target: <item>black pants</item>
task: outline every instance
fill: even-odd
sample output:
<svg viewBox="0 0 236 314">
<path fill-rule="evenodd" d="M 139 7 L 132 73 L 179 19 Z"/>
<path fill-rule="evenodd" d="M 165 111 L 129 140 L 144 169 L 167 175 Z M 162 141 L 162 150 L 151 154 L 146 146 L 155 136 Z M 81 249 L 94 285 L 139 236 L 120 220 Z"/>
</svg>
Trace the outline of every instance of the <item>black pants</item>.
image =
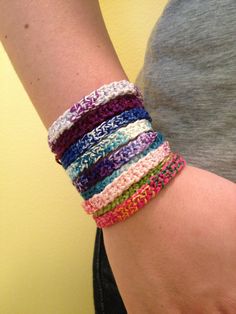
<svg viewBox="0 0 236 314">
<path fill-rule="evenodd" d="M 94 298 L 95 314 L 127 314 L 125 307 L 116 284 L 109 262 L 106 253 L 103 238 L 103 234 L 102 229 L 97 228 L 96 236 L 95 241 L 93 261 L 93 286 Z"/>
</svg>

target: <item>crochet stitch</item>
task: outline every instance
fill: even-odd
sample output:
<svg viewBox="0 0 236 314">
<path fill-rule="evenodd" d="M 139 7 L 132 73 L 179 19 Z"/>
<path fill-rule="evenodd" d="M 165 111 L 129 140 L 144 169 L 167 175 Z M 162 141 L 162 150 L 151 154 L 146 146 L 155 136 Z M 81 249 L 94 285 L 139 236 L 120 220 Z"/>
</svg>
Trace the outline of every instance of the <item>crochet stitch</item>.
<svg viewBox="0 0 236 314">
<path fill-rule="evenodd" d="M 106 186 L 106 188 L 100 193 L 95 195 L 91 198 L 83 203 L 83 207 L 88 214 L 91 214 L 97 211 L 113 201 L 113 200 L 119 196 L 133 184 L 139 181 L 142 177 L 146 175 L 148 171 L 160 165 L 160 164 L 164 159 L 166 157 L 170 154 L 170 147 L 168 141 L 166 141 L 155 150 L 150 152 L 144 157 L 137 162 L 131 165 L 129 169 L 123 173 L 110 184 Z"/>
<path fill-rule="evenodd" d="M 124 164 L 121 168 L 114 171 L 113 171 L 111 175 L 106 177 L 106 178 L 99 182 L 88 190 L 84 192 L 81 192 L 82 197 L 86 200 L 90 198 L 94 195 L 99 193 L 103 191 L 107 185 L 111 183 L 114 179 L 120 176 L 123 172 L 128 170 L 131 165 L 135 163 L 141 158 L 145 156 L 150 152 L 154 150 L 162 144 L 164 140 L 164 136 L 159 132 L 155 132 L 156 136 L 153 142 L 142 151 L 140 152 L 136 155 L 128 162 Z"/>
<path fill-rule="evenodd" d="M 133 143 L 130 145 L 139 145 L 143 142 L 145 143 L 149 142 L 151 143 L 155 137 L 155 132 L 149 131 L 150 129 L 147 128 L 144 133 L 140 133 L 144 131 L 137 128 L 138 129 L 133 129 L 131 133 L 119 137 L 103 150 L 100 150 L 97 146 L 92 148 L 91 151 L 86 152 L 83 156 L 78 158 L 75 162 L 68 167 L 66 171 L 72 180 L 81 176 L 81 173 L 90 167 L 94 166 L 94 164 L 103 159 L 103 162 L 106 163 L 105 159 L 107 159 L 111 154 L 115 154 L 120 147 L 128 143 Z M 93 171 L 92 169 L 91 167 L 91 171 Z"/>
<path fill-rule="evenodd" d="M 119 115 L 114 117 L 108 121 L 104 122 L 92 131 L 85 135 L 70 147 L 63 155 L 60 161 L 65 169 L 79 156 L 103 139 L 113 133 L 118 129 L 129 124 L 130 123 L 138 120 L 145 119 L 151 122 L 152 120 L 148 113 L 145 109 L 141 108 L 135 108 L 130 110 L 126 111 Z"/>
<path fill-rule="evenodd" d="M 79 102 L 75 103 L 60 116 L 48 129 L 48 143 L 51 151 L 55 153 L 55 159 L 66 171 L 75 187 L 84 199 L 83 206 L 86 212 L 92 216 L 96 223 L 98 228 L 104 228 L 127 219 L 144 206 L 147 202 L 158 194 L 166 184 L 182 170 L 186 163 L 183 157 L 177 153 L 171 152 L 169 142 L 164 140 L 164 136 L 159 132 L 155 132 L 152 127 L 152 119 L 143 104 L 143 96 L 138 87 L 129 81 L 123 80 L 106 84 L 82 98 Z"/>
<path fill-rule="evenodd" d="M 144 139 L 139 145 L 133 146 L 132 142 L 125 146 L 121 147 L 121 149 L 108 156 L 108 158 L 104 159 L 97 163 L 91 168 L 85 171 L 80 177 L 75 180 L 75 184 L 81 192 L 87 189 L 92 185 L 104 178 L 104 177 L 109 175 L 115 170 L 119 168 L 133 157 L 145 149 L 150 144 L 149 140 Z"/>
<path fill-rule="evenodd" d="M 91 110 L 101 105 L 106 103 L 110 100 L 122 95 L 131 94 L 135 95 L 139 98 L 143 99 L 142 95 L 139 90 L 134 84 L 126 80 L 122 80 L 117 82 L 116 81 L 109 84 L 105 84 L 99 88 L 83 98 L 77 103 L 73 105 L 68 109 L 55 121 L 53 123 L 48 130 L 48 143 L 51 148 L 53 142 L 67 129 L 71 128 L 71 127 L 82 115 Z"/>
<path fill-rule="evenodd" d="M 172 154 L 168 154 L 170 155 L 165 158 L 157 165 L 148 172 L 146 172 L 144 176 L 137 182 L 135 182 L 127 189 L 120 195 L 117 197 L 111 202 L 94 213 L 94 217 L 97 217 L 102 215 L 113 209 L 134 194 L 140 187 L 146 183 L 150 176 L 154 175 L 160 172 L 160 171 L 165 163 L 167 164 L 167 163 L 173 156 Z"/>
<path fill-rule="evenodd" d="M 134 95 L 123 95 L 111 100 L 107 103 L 96 108 L 90 111 L 85 114 L 78 120 L 72 125 L 70 129 L 66 129 L 56 141 L 52 145 L 51 149 L 56 155 L 56 161 L 60 159 L 67 148 L 77 140 L 82 138 L 85 134 L 91 131 L 103 122 L 127 110 L 134 108 L 144 108 L 142 100 Z"/>
<path fill-rule="evenodd" d="M 104 157 L 110 152 L 122 145 L 133 139 L 140 134 L 144 132 L 152 131 L 152 127 L 150 122 L 146 120 L 139 120 L 129 124 L 125 127 L 120 129 L 103 140 L 98 144 L 94 146 L 82 156 L 77 158 L 66 170 L 72 179 L 73 181 L 77 174 L 77 160 L 80 166 L 82 161 L 82 163 L 90 162 L 90 159 L 92 159 L 94 163 L 100 159 Z"/>
<path fill-rule="evenodd" d="M 148 201 L 155 197 L 170 180 L 176 176 L 176 174 L 182 170 L 186 163 L 182 156 L 177 155 L 177 158 L 166 167 L 164 166 L 165 169 L 156 175 L 150 177 L 149 181 L 145 184 L 127 200 L 122 203 L 116 207 L 111 211 L 101 216 L 97 217 L 92 216 L 96 222 L 98 228 L 102 228 L 110 226 L 115 223 L 120 222 L 128 218 L 140 209 L 146 205 Z"/>
</svg>

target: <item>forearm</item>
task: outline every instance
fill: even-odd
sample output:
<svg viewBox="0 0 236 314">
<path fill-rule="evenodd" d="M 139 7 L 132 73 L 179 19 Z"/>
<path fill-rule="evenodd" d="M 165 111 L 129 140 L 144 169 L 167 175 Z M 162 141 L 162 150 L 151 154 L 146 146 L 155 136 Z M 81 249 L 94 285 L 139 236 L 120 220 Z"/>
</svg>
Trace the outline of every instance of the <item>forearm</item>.
<svg viewBox="0 0 236 314">
<path fill-rule="evenodd" d="M 27 0 L 17 1 L 0 0 L 0 38 L 22 83 L 46 128 L 72 104 L 102 85 L 117 80 L 128 78 L 123 70 L 109 37 L 100 11 L 98 0 L 73 0 L 31 1 Z"/>
</svg>

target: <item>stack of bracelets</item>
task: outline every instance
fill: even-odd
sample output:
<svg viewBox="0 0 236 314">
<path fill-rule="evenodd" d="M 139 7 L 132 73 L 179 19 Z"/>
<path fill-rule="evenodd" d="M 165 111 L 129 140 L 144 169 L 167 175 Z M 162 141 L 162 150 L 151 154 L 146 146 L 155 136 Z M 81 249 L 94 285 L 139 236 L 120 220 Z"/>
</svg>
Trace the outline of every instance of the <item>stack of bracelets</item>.
<svg viewBox="0 0 236 314">
<path fill-rule="evenodd" d="M 103 228 L 125 220 L 143 207 L 150 200 L 157 195 L 166 184 L 183 168 L 186 163 L 184 159 L 180 154 L 171 152 L 169 144 L 160 132 L 155 132 L 152 127 L 152 119 L 144 107 L 142 94 L 136 85 L 126 80 L 106 84 L 94 91 L 64 112 L 48 129 L 48 143 L 52 152 L 56 154 L 55 158 L 57 162 L 61 164 L 71 179 L 74 185 L 83 198 L 83 207 L 88 214 L 92 215 L 98 227 Z"/>
</svg>

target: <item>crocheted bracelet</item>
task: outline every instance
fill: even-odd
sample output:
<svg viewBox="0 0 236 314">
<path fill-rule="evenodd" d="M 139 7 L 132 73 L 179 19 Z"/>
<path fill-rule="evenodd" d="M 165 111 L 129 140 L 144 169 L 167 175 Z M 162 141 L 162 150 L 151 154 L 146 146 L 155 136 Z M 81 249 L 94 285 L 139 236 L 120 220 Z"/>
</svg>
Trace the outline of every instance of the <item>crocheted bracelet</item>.
<svg viewBox="0 0 236 314">
<path fill-rule="evenodd" d="M 89 172 L 93 172 L 96 163 L 100 162 L 104 165 L 108 164 L 108 160 L 112 158 L 111 156 L 117 155 L 118 153 L 127 152 L 127 148 L 133 150 L 133 147 L 139 147 L 152 142 L 156 136 L 155 132 L 151 131 L 151 126 L 147 125 L 144 125 L 138 128 L 139 124 L 134 128 L 130 130 L 130 133 L 119 133 L 116 139 L 108 145 L 101 149 L 97 145 L 87 152 L 82 156 L 76 159 L 76 161 L 68 167 L 66 171 L 72 180 L 80 177 L 82 173 L 85 174 L 85 170 L 89 169 Z M 124 145 L 127 144 L 127 146 Z"/>
<path fill-rule="evenodd" d="M 65 169 L 79 156 L 81 155 L 87 150 L 115 131 L 122 127 L 127 125 L 131 122 L 133 122 L 141 119 L 145 119 L 151 121 L 151 118 L 147 112 L 147 111 L 141 108 L 135 108 L 124 112 L 103 123 L 97 127 L 92 131 L 85 135 L 75 143 L 70 146 L 68 150 L 64 153 L 61 159 L 62 164 Z"/>
<path fill-rule="evenodd" d="M 56 141 L 52 143 L 51 151 L 58 155 L 56 157 L 57 162 L 62 156 L 68 147 L 72 144 L 77 140 L 82 138 L 85 134 L 91 131 L 103 122 L 127 110 L 134 108 L 143 108 L 143 104 L 142 100 L 134 95 L 129 95 L 119 96 L 116 98 L 111 100 L 106 104 L 100 106 L 90 111 L 85 114 L 68 129 L 63 132 L 60 137 L 60 141 Z"/>
<path fill-rule="evenodd" d="M 108 158 L 102 160 L 94 165 L 94 167 L 90 168 L 86 171 L 78 178 L 74 181 L 74 185 L 82 192 L 87 189 L 88 189 L 94 184 L 105 177 L 111 174 L 115 169 L 119 169 L 122 165 L 129 161 L 132 157 L 139 153 L 143 148 L 143 144 L 148 146 L 149 142 L 144 142 L 140 145 L 135 146 L 130 143 L 126 146 L 124 146 L 119 150 L 113 154 L 109 155 Z"/>
<path fill-rule="evenodd" d="M 134 183 L 126 190 L 120 195 L 107 205 L 101 208 L 102 209 L 96 208 L 91 208 L 90 206 L 90 209 L 94 210 L 94 217 L 97 217 L 102 215 L 113 209 L 118 205 L 127 199 L 135 193 L 140 187 L 146 183 L 150 176 L 160 172 L 160 170 L 163 170 L 163 167 L 164 163 L 166 167 L 168 161 L 172 158 L 173 160 L 173 153 L 170 153 L 168 156 L 161 160 L 161 162 L 156 166 L 152 169 L 144 176 L 137 182 Z"/>
<path fill-rule="evenodd" d="M 159 173 L 165 163 L 166 166 L 168 161 L 172 158 L 173 158 L 173 153 L 170 153 L 167 157 L 163 158 L 162 159 L 160 163 L 148 172 L 145 176 L 140 178 L 137 182 L 135 182 L 119 196 L 113 199 L 113 201 L 108 204 L 100 209 L 96 207 L 90 206 L 89 205 L 89 209 L 93 211 L 95 213 L 93 217 L 97 217 L 102 215 L 113 209 L 118 205 L 127 199 L 145 184 L 149 178 L 157 173 Z"/>
<path fill-rule="evenodd" d="M 90 150 L 80 157 L 75 160 L 75 162 L 70 165 L 66 170 L 72 180 L 78 177 L 79 179 L 80 171 L 78 170 L 84 170 L 85 166 L 80 169 L 80 164 L 83 162 L 87 169 L 89 168 L 90 172 L 94 172 L 93 169 L 88 167 L 90 165 L 102 158 L 106 156 L 111 152 L 115 153 L 114 152 L 116 149 L 132 140 L 144 132 L 152 131 L 152 127 L 148 120 L 140 120 L 132 123 L 125 127 L 120 129 L 116 132 L 109 136 L 99 143 L 91 148 Z M 153 135 L 142 135 L 142 140 L 155 136 Z"/>
<path fill-rule="evenodd" d="M 102 228 L 110 226 L 118 222 L 125 220 L 131 216 L 140 209 L 146 205 L 148 201 L 149 201 L 159 193 L 162 189 L 171 179 L 175 177 L 177 173 L 181 171 L 186 163 L 184 159 L 180 156 L 178 161 L 174 163 L 162 171 L 157 175 L 155 175 L 148 180 L 150 181 L 145 184 L 127 200 L 121 204 L 117 206 L 114 210 L 107 213 L 101 216 L 97 217 L 93 217 L 96 222 L 98 228 Z"/>
<path fill-rule="evenodd" d="M 123 81 L 114 82 L 104 85 L 87 96 L 86 96 L 81 100 L 63 113 L 48 129 L 48 143 L 51 148 L 53 142 L 57 140 L 62 133 L 67 129 L 71 128 L 74 123 L 84 114 L 89 111 L 101 105 L 106 103 L 110 100 L 122 95 L 131 94 L 135 95 L 142 100 L 142 95 L 137 87 L 132 83 L 125 80 L 121 80 Z"/>
<path fill-rule="evenodd" d="M 154 150 L 158 147 L 163 143 L 164 139 L 163 135 L 159 132 L 155 132 L 155 138 L 153 142 L 146 148 L 142 148 L 141 152 L 136 155 L 133 156 L 131 160 L 130 160 L 126 163 L 120 168 L 114 171 L 113 171 L 111 175 L 106 177 L 104 180 L 100 181 L 95 185 L 93 186 L 88 190 L 84 192 L 81 192 L 82 197 L 86 200 L 92 197 L 93 195 L 98 194 L 104 190 L 107 185 L 111 183 L 115 179 L 120 176 L 123 172 L 128 170 L 131 165 L 135 163 L 140 159 L 144 157 L 150 152 Z"/>
<path fill-rule="evenodd" d="M 169 142 L 164 140 L 163 135 L 159 132 L 154 132 L 151 123 L 152 119 L 144 107 L 142 94 L 137 86 L 127 80 L 117 81 L 102 86 L 67 109 L 48 129 L 48 143 L 51 150 L 56 154 L 55 158 L 63 167 L 71 179 L 73 184 L 84 199 L 83 206 L 86 212 L 91 215 L 100 229 L 124 220 L 130 217 L 141 208 L 152 198 L 158 194 L 161 190 L 185 165 L 185 160 L 179 154 L 171 152 Z"/>
<path fill-rule="evenodd" d="M 133 184 L 139 181 L 145 175 L 147 171 L 161 164 L 165 157 L 167 157 L 170 153 L 170 147 L 168 141 L 165 141 L 162 145 L 155 150 L 150 152 L 144 157 L 139 160 L 135 163 L 130 166 L 127 171 L 125 171 L 100 193 L 94 196 L 88 200 L 83 203 L 85 210 L 89 215 L 97 211 L 111 202 L 112 200 L 120 195 Z"/>
</svg>

